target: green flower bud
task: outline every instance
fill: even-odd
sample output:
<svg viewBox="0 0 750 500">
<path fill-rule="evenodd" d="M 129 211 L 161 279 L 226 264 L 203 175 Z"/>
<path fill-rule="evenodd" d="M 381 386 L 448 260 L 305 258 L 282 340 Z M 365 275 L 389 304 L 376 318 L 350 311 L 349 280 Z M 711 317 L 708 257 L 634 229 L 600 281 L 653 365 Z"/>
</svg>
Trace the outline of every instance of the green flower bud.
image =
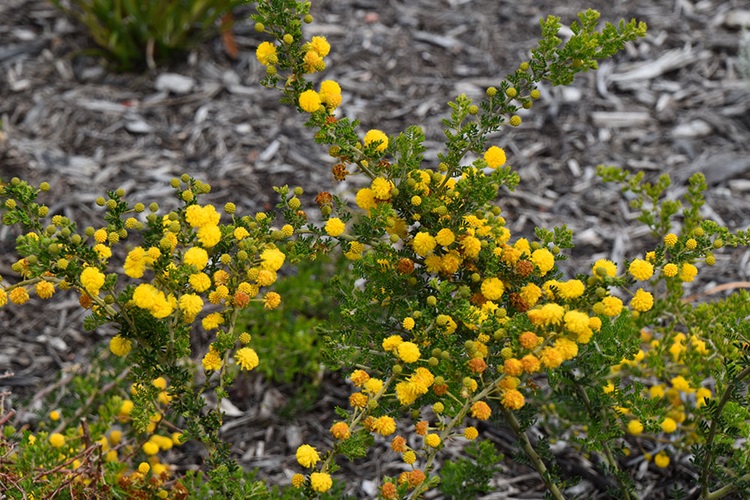
<svg viewBox="0 0 750 500">
<path fill-rule="evenodd" d="M 170 185 L 171 187 L 176 189 L 180 187 L 181 182 L 180 179 L 179 179 L 175 177 L 170 180 Z"/>
<path fill-rule="evenodd" d="M 265 30 L 265 27 L 263 23 L 259 22 L 257 22 L 256 24 L 255 22 L 254 28 L 256 32 L 261 33 Z"/>
<path fill-rule="evenodd" d="M 125 191 L 123 188 L 119 188 L 115 191 L 115 195 L 121 198 L 125 196 Z"/>
<path fill-rule="evenodd" d="M 159 206 L 158 203 L 155 202 L 151 202 L 149 206 L 149 210 L 154 213 L 158 211 L 159 210 Z"/>
<path fill-rule="evenodd" d="M 40 191 L 45 192 L 49 191 L 50 189 L 50 184 L 47 182 L 42 182 L 39 187 Z"/>
<path fill-rule="evenodd" d="M 133 208 L 135 212 L 140 213 L 144 211 L 145 209 L 145 207 L 143 203 L 139 202 L 135 204 Z"/>
<path fill-rule="evenodd" d="M 106 204 L 107 209 L 112 210 L 114 210 L 117 206 L 117 201 L 113 199 L 111 199 L 107 201 Z"/>
</svg>

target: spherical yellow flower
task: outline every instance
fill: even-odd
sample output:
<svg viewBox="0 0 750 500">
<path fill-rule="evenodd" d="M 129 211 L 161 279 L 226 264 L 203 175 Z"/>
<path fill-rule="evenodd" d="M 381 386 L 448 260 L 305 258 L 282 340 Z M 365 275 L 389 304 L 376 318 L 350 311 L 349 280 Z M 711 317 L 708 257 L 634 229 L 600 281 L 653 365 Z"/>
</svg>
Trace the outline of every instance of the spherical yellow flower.
<svg viewBox="0 0 750 500">
<path fill-rule="evenodd" d="M 108 239 L 108 234 L 106 230 L 104 229 L 99 229 L 95 231 L 94 236 L 94 240 L 98 243 L 103 243 L 107 241 Z"/>
<path fill-rule="evenodd" d="M 211 346 L 208 352 L 204 356 L 202 360 L 202 364 L 205 371 L 213 371 L 218 370 L 223 366 L 223 361 L 218 351 L 217 351 Z"/>
<path fill-rule="evenodd" d="M 285 260 L 285 254 L 276 248 L 267 248 L 260 254 L 261 262 L 260 266 L 264 269 L 270 269 L 268 270 L 278 271 L 282 267 Z"/>
<path fill-rule="evenodd" d="M 585 290 L 585 286 L 582 281 L 575 279 L 560 283 L 557 283 L 557 292 L 559 297 L 564 300 L 569 300 L 574 299 L 579 297 L 583 294 Z"/>
<path fill-rule="evenodd" d="M 450 246 L 455 240 L 455 235 L 451 229 L 447 228 L 443 228 L 436 234 L 435 239 L 438 244 L 444 247 Z"/>
<path fill-rule="evenodd" d="M 405 463 L 409 465 L 413 464 L 416 460 L 416 456 L 415 452 L 411 450 L 408 450 L 402 454 L 402 458 Z"/>
<path fill-rule="evenodd" d="M 533 283 L 528 283 L 520 289 L 519 293 L 529 307 L 533 307 L 541 297 L 542 291 L 540 287 Z"/>
<path fill-rule="evenodd" d="M 425 445 L 434 448 L 438 447 L 441 443 L 441 439 L 439 435 L 438 434 L 430 433 L 425 436 L 424 441 Z"/>
<path fill-rule="evenodd" d="M 332 80 L 324 80 L 320 86 L 320 96 L 323 103 L 330 109 L 335 109 L 341 104 L 342 100 L 341 88 L 338 83 Z"/>
<path fill-rule="evenodd" d="M 555 263 L 554 256 L 547 248 L 543 248 L 534 251 L 531 255 L 531 260 L 537 267 L 539 269 L 540 275 L 544 276 L 553 268 Z"/>
<path fill-rule="evenodd" d="M 562 355 L 559 350 L 553 347 L 548 347 L 543 348 L 539 354 L 539 358 L 541 363 L 545 368 L 554 369 L 560 366 L 564 360 Z"/>
<path fill-rule="evenodd" d="M 651 278 L 653 274 L 654 269 L 652 264 L 644 260 L 640 259 L 635 259 L 630 265 L 628 270 L 631 275 L 637 280 L 643 281 Z"/>
<path fill-rule="evenodd" d="M 633 310 L 641 312 L 645 312 L 650 310 L 653 307 L 654 301 L 653 295 L 649 292 L 645 291 L 641 288 L 639 288 L 631 300 L 630 305 Z"/>
<path fill-rule="evenodd" d="M 205 330 L 209 331 L 216 328 L 224 322 L 222 315 L 219 313 L 211 313 L 205 317 L 202 321 L 202 326 Z"/>
<path fill-rule="evenodd" d="M 369 374 L 363 370 L 357 368 L 349 377 L 352 382 L 355 386 L 360 387 L 364 385 L 370 378 Z"/>
<path fill-rule="evenodd" d="M 465 236 L 461 241 L 461 246 L 463 250 L 465 256 L 469 258 L 476 258 L 479 254 L 481 250 L 481 241 L 477 238 L 473 236 Z"/>
<path fill-rule="evenodd" d="M 496 146 L 492 146 L 484 153 L 484 158 L 490 168 L 495 169 L 502 166 L 506 163 L 506 154 L 504 150 Z"/>
<path fill-rule="evenodd" d="M 201 297 L 195 294 L 185 294 L 180 297 L 179 302 L 179 308 L 187 318 L 193 318 L 198 315 L 201 311 L 203 307 L 204 303 Z"/>
<path fill-rule="evenodd" d="M 209 258 L 207 251 L 205 249 L 198 247 L 192 247 L 187 250 L 183 256 L 183 261 L 185 264 L 194 266 L 197 270 L 201 270 L 205 268 L 208 262 Z"/>
<path fill-rule="evenodd" d="M 692 282 L 695 278 L 698 272 L 697 267 L 689 263 L 683 263 L 679 274 L 680 280 L 684 282 Z"/>
<path fill-rule="evenodd" d="M 292 477 L 291 482 L 293 487 L 297 488 L 301 488 L 304 484 L 305 480 L 305 476 L 299 473 L 295 473 Z"/>
<path fill-rule="evenodd" d="M 381 416 L 374 420 L 372 424 L 372 430 L 383 436 L 387 436 L 394 433 L 396 430 L 396 425 L 395 421 L 392 417 L 388 416 Z"/>
<path fill-rule="evenodd" d="M 410 331 L 415 327 L 415 320 L 411 317 L 405 317 L 402 323 L 402 326 L 405 330 Z"/>
<path fill-rule="evenodd" d="M 504 407 L 511 410 L 517 410 L 521 408 L 525 405 L 525 399 L 523 395 L 520 391 L 513 389 L 504 391 L 501 402 Z"/>
<path fill-rule="evenodd" d="M 495 277 L 491 277 L 486 279 L 482 282 L 481 289 L 482 294 L 486 299 L 494 301 L 499 299 L 503 294 L 504 290 L 504 286 L 502 281 Z"/>
<path fill-rule="evenodd" d="M 48 440 L 50 444 L 53 448 L 60 448 L 64 446 L 66 440 L 65 436 L 59 433 L 53 433 L 49 436 Z"/>
<path fill-rule="evenodd" d="M 148 474 L 148 473 L 151 469 L 150 465 L 146 462 L 141 462 L 138 467 L 138 471 L 142 474 Z"/>
<path fill-rule="evenodd" d="M 40 298 L 45 299 L 52 297 L 55 292 L 54 284 L 46 280 L 42 280 L 36 284 L 35 292 Z"/>
<path fill-rule="evenodd" d="M 154 442 L 149 440 L 150 441 L 148 441 L 142 445 L 142 450 L 146 455 L 151 456 L 156 455 L 159 451 L 159 446 L 155 443 Z"/>
<path fill-rule="evenodd" d="M 471 416 L 480 420 L 487 420 L 491 416 L 492 412 L 489 406 L 483 401 L 479 401 L 474 403 L 471 407 Z"/>
<path fill-rule="evenodd" d="M 572 333 L 579 334 L 586 333 L 589 329 L 589 318 L 587 314 L 582 312 L 573 310 L 565 313 L 564 318 L 565 329 Z"/>
<path fill-rule="evenodd" d="M 676 235 L 672 233 L 668 233 L 664 238 L 664 242 L 667 247 L 672 247 L 677 243 L 678 239 L 677 235 Z"/>
<path fill-rule="evenodd" d="M 220 228 L 216 225 L 210 224 L 202 226 L 198 229 L 197 234 L 198 239 L 202 246 L 206 248 L 211 248 L 218 244 L 221 239 L 221 232 Z"/>
<path fill-rule="evenodd" d="M 416 344 L 407 341 L 399 343 L 397 347 L 397 353 L 399 358 L 403 361 L 407 363 L 414 363 L 419 359 L 421 354 Z"/>
<path fill-rule="evenodd" d="M 355 197 L 355 201 L 358 207 L 364 210 L 369 210 L 376 207 L 377 205 L 375 194 L 370 188 L 361 188 L 357 193 Z"/>
<path fill-rule="evenodd" d="M 662 430 L 666 433 L 670 433 L 674 432 L 677 428 L 677 424 L 675 420 L 669 417 L 666 417 L 662 422 L 661 426 Z"/>
<path fill-rule="evenodd" d="M 657 467 L 661 468 L 665 468 L 669 466 L 670 460 L 669 456 L 663 451 L 660 451 L 654 458 L 654 463 Z"/>
<path fill-rule="evenodd" d="M 376 199 L 381 200 L 389 200 L 391 197 L 391 191 L 394 187 L 392 182 L 386 179 L 381 177 L 377 177 L 372 181 L 370 189 L 372 190 L 374 194 Z"/>
<path fill-rule="evenodd" d="M 513 358 L 509 358 L 504 361 L 503 368 L 503 373 L 509 376 L 515 377 L 520 376 L 523 372 L 523 365 L 519 359 Z"/>
<path fill-rule="evenodd" d="M 364 392 L 369 394 L 374 395 L 378 394 L 382 389 L 384 383 L 381 379 L 375 378 L 369 378 L 363 385 Z"/>
<path fill-rule="evenodd" d="M 319 455 L 315 448 L 307 444 L 302 444 L 304 445 L 299 446 L 296 452 L 296 458 L 299 464 L 307 468 L 313 468 L 320 459 Z"/>
<path fill-rule="evenodd" d="M 352 394 L 349 399 L 349 403 L 352 407 L 357 408 L 362 408 L 366 405 L 368 401 L 368 397 L 361 392 L 357 392 Z"/>
<path fill-rule="evenodd" d="M 243 369 L 248 371 L 253 369 L 259 365 L 259 359 L 257 354 L 252 348 L 244 347 L 237 350 L 235 354 L 235 359 L 237 360 L 237 364 Z"/>
<path fill-rule="evenodd" d="M 385 351 L 390 352 L 396 349 L 403 341 L 402 337 L 399 335 L 392 335 L 383 340 L 382 346 Z"/>
<path fill-rule="evenodd" d="M 388 139 L 387 135 L 383 132 L 379 130 L 375 129 L 371 129 L 365 134 L 364 139 L 364 146 L 367 147 L 375 143 L 379 143 L 375 150 L 377 152 L 382 152 L 386 150 L 388 146 Z"/>
<path fill-rule="evenodd" d="M 261 64 L 265 66 L 274 65 L 278 62 L 278 58 L 275 46 L 270 42 L 265 41 L 261 43 L 256 50 L 256 57 Z"/>
<path fill-rule="evenodd" d="M 331 434 L 337 439 L 343 440 L 348 439 L 351 435 L 350 429 L 347 423 L 343 422 L 334 423 L 330 429 Z"/>
<path fill-rule="evenodd" d="M 478 436 L 478 431 L 475 427 L 471 426 L 465 428 L 464 433 L 464 437 L 468 440 L 475 440 Z"/>
<path fill-rule="evenodd" d="M 264 296 L 263 301 L 264 305 L 264 309 L 268 310 L 272 310 L 276 308 L 280 305 L 281 301 L 281 296 L 276 292 L 269 292 Z"/>
<path fill-rule="evenodd" d="M 664 265 L 663 272 L 664 276 L 669 277 L 673 277 L 677 275 L 678 271 L 678 266 L 672 263 L 668 263 Z"/>
<path fill-rule="evenodd" d="M 636 436 L 640 435 L 643 432 L 644 428 L 643 424 L 638 420 L 631 420 L 627 426 L 627 430 L 629 434 Z"/>
<path fill-rule="evenodd" d="M 617 274 L 617 267 L 615 263 L 610 260 L 606 259 L 598 259 L 592 267 L 592 273 L 596 276 L 608 276 L 614 278 Z M 598 271 L 599 268 L 602 271 Z"/>
<path fill-rule="evenodd" d="M 329 490 L 332 486 L 332 480 L 329 474 L 325 473 L 317 472 L 313 472 L 310 476 L 311 485 L 313 490 L 317 492 L 325 492 Z"/>
<path fill-rule="evenodd" d="M 203 292 L 207 290 L 211 287 L 211 282 L 210 278 L 207 274 L 200 272 L 202 273 L 191 274 L 188 280 L 192 288 L 197 292 Z"/>
<path fill-rule="evenodd" d="M 310 89 L 305 91 L 301 93 L 298 100 L 300 108 L 304 111 L 309 113 L 313 113 L 319 109 L 320 109 L 322 102 L 319 94 L 315 90 Z"/>
<path fill-rule="evenodd" d="M 419 255 L 424 257 L 432 253 L 437 244 L 436 239 L 427 232 L 421 231 L 415 235 L 412 241 L 412 246 L 415 252 Z"/>
<path fill-rule="evenodd" d="M 325 230 L 328 235 L 332 237 L 337 237 L 344 233 L 346 226 L 344 222 L 338 218 L 335 217 L 328 219 L 325 225 Z"/>
<path fill-rule="evenodd" d="M 120 357 L 127 355 L 130 351 L 132 347 L 132 344 L 130 340 L 117 335 L 110 340 L 109 345 L 110 351 L 117 356 Z"/>
<path fill-rule="evenodd" d="M 98 296 L 99 292 L 105 281 L 105 275 L 97 269 L 93 267 L 87 267 L 82 272 L 80 276 L 81 286 L 92 296 Z"/>
<path fill-rule="evenodd" d="M 617 316 L 621 313 L 623 306 L 622 300 L 616 297 L 608 296 L 603 298 L 601 302 L 603 305 L 603 311 L 606 316 L 612 317 Z"/>
</svg>

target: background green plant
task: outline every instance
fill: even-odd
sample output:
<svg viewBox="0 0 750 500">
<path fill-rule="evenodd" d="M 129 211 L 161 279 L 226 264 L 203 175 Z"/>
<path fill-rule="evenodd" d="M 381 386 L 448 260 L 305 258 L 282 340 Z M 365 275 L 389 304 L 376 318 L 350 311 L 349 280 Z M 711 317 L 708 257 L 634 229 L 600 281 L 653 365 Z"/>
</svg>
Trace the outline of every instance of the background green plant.
<svg viewBox="0 0 750 500">
<path fill-rule="evenodd" d="M 94 42 L 99 46 L 101 52 L 114 62 L 119 69 L 126 70 L 141 68 L 159 61 L 165 61 L 186 50 L 207 37 L 216 34 L 219 28 L 216 21 L 237 6 L 247 2 L 240 0 L 163 0 L 153 1 L 131 0 L 51 0 L 54 5 L 85 26 Z M 224 25 L 220 29 L 229 29 L 232 25 Z"/>
</svg>

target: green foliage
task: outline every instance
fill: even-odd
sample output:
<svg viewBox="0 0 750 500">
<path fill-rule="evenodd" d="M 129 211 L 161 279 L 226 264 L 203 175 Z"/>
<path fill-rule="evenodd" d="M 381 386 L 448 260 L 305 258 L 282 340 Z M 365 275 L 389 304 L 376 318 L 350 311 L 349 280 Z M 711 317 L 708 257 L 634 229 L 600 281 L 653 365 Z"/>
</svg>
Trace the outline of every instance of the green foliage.
<svg viewBox="0 0 750 500">
<path fill-rule="evenodd" d="M 469 458 L 461 458 L 457 460 L 445 462 L 441 469 L 441 480 L 439 488 L 443 494 L 455 499 L 474 498 L 480 495 L 492 492 L 490 481 L 502 468 L 500 462 L 504 457 L 497 453 L 494 444 L 488 440 L 481 440 L 466 446 L 465 451 Z"/>
<path fill-rule="evenodd" d="M 188 49 L 196 43 L 218 31 L 217 20 L 237 6 L 247 2 L 240 0 L 167 0 L 151 1 L 129 0 L 51 0 L 54 5 L 85 26 L 94 42 L 99 46 L 101 52 L 114 62 L 119 69 L 128 70 L 141 68 L 156 61 L 165 61 Z M 222 25 L 222 30 L 232 27 Z"/>
</svg>

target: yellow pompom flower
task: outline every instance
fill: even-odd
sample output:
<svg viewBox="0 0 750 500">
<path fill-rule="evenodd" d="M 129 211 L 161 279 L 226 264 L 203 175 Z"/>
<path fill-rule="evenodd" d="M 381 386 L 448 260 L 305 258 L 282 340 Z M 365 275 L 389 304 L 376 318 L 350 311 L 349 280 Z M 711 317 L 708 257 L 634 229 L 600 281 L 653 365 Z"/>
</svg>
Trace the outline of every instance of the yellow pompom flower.
<svg viewBox="0 0 750 500">
<path fill-rule="evenodd" d="M 198 247 L 190 247 L 185 253 L 183 257 L 183 261 L 185 264 L 194 266 L 199 271 L 205 268 L 208 262 L 209 258 L 207 251 L 205 249 Z"/>
<path fill-rule="evenodd" d="M 411 317 L 408 317 L 403 320 L 402 325 L 402 326 L 405 330 L 410 331 L 414 328 L 415 324 L 415 320 Z"/>
<path fill-rule="evenodd" d="M 643 281 L 651 278 L 653 274 L 654 269 L 652 264 L 644 260 L 640 259 L 633 260 L 628 269 L 628 271 L 636 280 Z"/>
<path fill-rule="evenodd" d="M 407 363 L 414 363 L 419 359 L 421 354 L 417 345 L 411 342 L 400 342 L 397 347 L 397 352 L 399 359 Z"/>
<path fill-rule="evenodd" d="M 50 444 L 53 448 L 60 448 L 64 446 L 66 439 L 64 435 L 59 433 L 53 433 L 49 436 L 48 440 Z"/>
<path fill-rule="evenodd" d="M 310 479 L 311 485 L 313 490 L 317 492 L 325 492 L 329 490 L 332 486 L 332 480 L 329 474 L 325 473 L 318 472 L 314 472 L 310 475 Z"/>
<path fill-rule="evenodd" d="M 404 341 L 400 335 L 392 335 L 383 340 L 382 345 L 383 349 L 388 352 L 393 351 Z"/>
<path fill-rule="evenodd" d="M 43 299 L 49 299 L 55 293 L 55 289 L 53 283 L 45 280 L 41 280 L 43 281 L 38 282 L 35 288 L 36 295 Z"/>
<path fill-rule="evenodd" d="M 98 244 L 94 246 L 94 248 L 100 260 L 105 261 L 111 257 L 112 253 L 111 248 L 103 244 Z"/>
<path fill-rule="evenodd" d="M 210 224 L 202 226 L 198 229 L 197 234 L 198 239 L 202 246 L 206 248 L 211 248 L 218 244 L 221 239 L 221 232 L 220 228 L 216 225 Z"/>
<path fill-rule="evenodd" d="M 655 465 L 660 468 L 665 468 L 669 466 L 670 460 L 669 456 L 663 451 L 661 451 L 655 455 L 654 460 Z"/>
<path fill-rule="evenodd" d="M 643 424 L 638 420 L 631 420 L 627 426 L 627 430 L 629 434 L 636 436 L 640 435 L 643 432 L 644 428 Z"/>
<path fill-rule="evenodd" d="M 242 369 L 250 371 L 257 367 L 259 363 L 259 359 L 257 354 L 252 348 L 244 347 L 237 350 L 235 354 L 235 358 L 238 364 Z"/>
<path fill-rule="evenodd" d="M 437 244 L 435 238 L 428 233 L 422 231 L 415 235 L 412 241 L 412 247 L 417 254 L 424 257 L 432 253 Z"/>
<path fill-rule="evenodd" d="M 496 277 L 492 277 L 486 279 L 482 282 L 481 289 L 482 294 L 486 299 L 494 301 L 500 299 L 503 294 L 504 290 L 504 286 L 502 281 Z"/>
<path fill-rule="evenodd" d="M 389 416 L 381 416 L 374 420 L 372 424 L 372 430 L 383 436 L 387 436 L 393 434 L 396 430 L 396 424 L 393 418 Z"/>
<path fill-rule="evenodd" d="M 564 320 L 565 327 L 569 332 L 577 334 L 585 334 L 589 329 L 589 318 L 587 314 L 579 311 L 573 310 L 565 313 Z"/>
<path fill-rule="evenodd" d="M 267 248 L 260 254 L 261 262 L 261 268 L 270 270 L 277 271 L 282 267 L 285 260 L 285 254 L 276 248 Z"/>
<path fill-rule="evenodd" d="M 338 107 L 342 101 L 341 89 L 338 83 L 332 80 L 324 80 L 321 84 L 319 93 L 321 100 L 326 106 L 328 109 L 332 110 Z"/>
<path fill-rule="evenodd" d="M 525 405 L 525 399 L 523 395 L 520 391 L 513 389 L 504 391 L 501 402 L 504 407 L 511 410 L 517 410 L 521 408 Z"/>
<path fill-rule="evenodd" d="M 666 433 L 670 433 L 674 432 L 677 428 L 677 424 L 675 420 L 669 417 L 667 417 L 662 421 L 661 426 L 662 430 Z"/>
<path fill-rule="evenodd" d="M 553 268 L 555 263 L 554 256 L 547 248 L 543 248 L 534 251 L 531 255 L 531 260 L 537 267 L 539 269 L 540 275 L 544 276 Z"/>
<path fill-rule="evenodd" d="M 218 370 L 223 366 L 223 361 L 217 350 L 216 351 L 212 345 L 208 352 L 204 356 L 202 360 L 202 364 L 205 371 L 213 371 Z"/>
<path fill-rule="evenodd" d="M 310 89 L 305 91 L 300 94 L 298 102 L 301 109 L 306 112 L 313 113 L 319 109 L 320 109 L 322 102 L 319 94 L 315 90 Z"/>
<path fill-rule="evenodd" d="M 344 233 L 346 228 L 345 224 L 341 219 L 333 217 L 328 220 L 325 225 L 325 230 L 328 235 L 332 237 L 337 237 Z"/>
<path fill-rule="evenodd" d="M 146 455 L 151 456 L 156 455 L 159 451 L 159 446 L 155 443 L 151 441 L 148 441 L 142 445 L 142 450 Z"/>
<path fill-rule="evenodd" d="M 439 435 L 438 434 L 430 433 L 425 436 L 424 441 L 425 445 L 434 448 L 438 447 L 441 443 L 441 439 Z"/>
<path fill-rule="evenodd" d="M 297 488 L 301 488 L 304 484 L 305 480 L 305 476 L 299 473 L 295 473 L 292 477 L 291 482 L 293 487 Z"/>
<path fill-rule="evenodd" d="M 684 282 L 692 282 L 695 278 L 698 272 L 697 267 L 689 263 L 683 263 L 679 274 L 680 280 Z"/>
<path fill-rule="evenodd" d="M 465 236 L 461 241 L 461 246 L 463 250 L 465 256 L 469 258 L 476 258 L 479 254 L 481 250 L 481 241 L 477 238 L 473 236 Z"/>
<path fill-rule="evenodd" d="M 198 315 L 201 311 L 203 307 L 204 303 L 201 297 L 195 294 L 185 294 L 180 297 L 178 303 L 180 309 L 187 318 L 193 318 Z"/>
<path fill-rule="evenodd" d="M 239 241 L 243 240 L 249 236 L 249 232 L 243 227 L 237 227 L 233 232 L 233 236 Z"/>
<path fill-rule="evenodd" d="M 307 444 L 302 444 L 296 451 L 296 458 L 299 464 L 307 468 L 313 468 L 320 459 L 319 455 L 315 448 Z"/>
<path fill-rule="evenodd" d="M 211 281 L 210 277 L 206 274 L 201 272 L 202 273 L 191 274 L 188 280 L 192 288 L 197 292 L 203 292 L 207 290 L 211 287 Z"/>
<path fill-rule="evenodd" d="M 120 357 L 127 355 L 130 351 L 132 347 L 131 341 L 119 335 L 117 335 L 110 340 L 109 345 L 110 351 L 117 356 Z"/>
<path fill-rule="evenodd" d="M 150 465 L 146 462 L 141 462 L 138 467 L 138 471 L 142 474 L 148 474 L 148 473 L 151 469 Z"/>
<path fill-rule="evenodd" d="M 272 43 L 267 41 L 261 43 L 256 50 L 256 58 L 261 64 L 265 66 L 274 65 L 278 62 L 278 58 L 276 48 Z"/>
<path fill-rule="evenodd" d="M 615 263 L 610 260 L 606 259 L 598 259 L 592 267 L 592 273 L 596 276 L 604 276 L 615 277 L 617 274 L 617 267 Z"/>
<path fill-rule="evenodd" d="M 392 183 L 384 178 L 380 177 L 376 177 L 372 182 L 370 188 L 373 192 L 376 199 L 381 200 L 389 200 L 391 197 L 391 191 L 394 187 Z"/>
<path fill-rule="evenodd" d="M 455 240 L 455 235 L 451 229 L 447 228 L 443 228 L 436 234 L 435 239 L 438 244 L 444 247 L 450 246 Z"/>
<path fill-rule="evenodd" d="M 466 427 L 464 431 L 464 436 L 466 439 L 471 441 L 476 439 L 478 436 L 478 431 L 475 427 L 471 426 L 470 427 Z"/>
<path fill-rule="evenodd" d="M 324 57 L 328 55 L 330 51 L 330 44 L 324 36 L 313 36 L 309 43 L 310 49 L 316 52 L 320 57 Z"/>
<path fill-rule="evenodd" d="M 347 423 L 343 422 L 334 423 L 330 429 L 330 433 L 337 439 L 343 440 L 348 439 L 351 435 L 350 429 Z"/>
<path fill-rule="evenodd" d="M 506 163 L 506 154 L 504 150 L 496 146 L 492 146 L 484 153 L 484 158 L 490 168 L 495 169 L 502 166 Z"/>
<path fill-rule="evenodd" d="M 471 407 L 471 413 L 472 417 L 481 420 L 487 420 L 491 416 L 492 412 L 489 406 L 483 401 L 479 401 L 474 403 Z"/>
<path fill-rule="evenodd" d="M 649 311 L 653 307 L 654 301 L 653 295 L 649 292 L 645 291 L 641 288 L 639 288 L 631 300 L 630 305 L 633 310 L 640 312 L 644 312 Z"/>
<path fill-rule="evenodd" d="M 60 413 L 58 410 L 54 410 L 50 412 L 49 415 L 50 420 L 54 421 L 58 421 L 60 418 Z"/>
<path fill-rule="evenodd" d="M 413 464 L 416 460 L 416 456 L 415 452 L 411 450 L 408 450 L 402 454 L 402 458 L 405 463 L 409 465 Z"/>
<path fill-rule="evenodd" d="M 668 247 L 672 247 L 677 243 L 678 239 L 677 235 L 673 233 L 668 233 L 664 238 L 664 244 Z"/>
<path fill-rule="evenodd" d="M 87 267 L 82 272 L 80 276 L 81 286 L 92 296 L 98 296 L 99 292 L 105 281 L 105 275 L 97 269 L 93 267 Z"/>
<path fill-rule="evenodd" d="M 99 229 L 95 231 L 94 236 L 94 240 L 98 243 L 103 243 L 107 241 L 108 239 L 108 234 L 106 230 L 104 229 Z"/>
<path fill-rule="evenodd" d="M 672 277 L 676 276 L 679 270 L 677 265 L 676 265 L 672 263 L 666 263 L 668 264 L 664 265 L 663 272 L 664 276 L 668 277 Z"/>
<path fill-rule="evenodd" d="M 358 207 L 364 210 L 369 210 L 376 207 L 377 205 L 375 194 L 370 188 L 361 188 L 357 193 L 355 197 L 355 201 Z"/>
<path fill-rule="evenodd" d="M 216 328 L 224 322 L 222 315 L 219 313 L 211 313 L 205 317 L 202 321 L 202 326 L 205 330 L 209 331 Z"/>
<path fill-rule="evenodd" d="M 621 313 L 623 306 L 622 300 L 616 297 L 608 296 L 603 298 L 601 302 L 603 305 L 603 313 L 607 316 L 612 317 L 617 316 Z"/>
<path fill-rule="evenodd" d="M 364 146 L 367 147 L 375 143 L 379 143 L 375 149 L 376 152 L 382 152 L 386 150 L 388 146 L 388 139 L 387 135 L 383 132 L 379 130 L 375 129 L 371 129 L 365 134 L 364 139 Z"/>
<path fill-rule="evenodd" d="M 263 301 L 264 305 L 264 309 L 268 310 L 272 310 L 276 308 L 280 305 L 281 301 L 281 295 L 275 292 L 269 292 L 264 296 Z"/>
</svg>

